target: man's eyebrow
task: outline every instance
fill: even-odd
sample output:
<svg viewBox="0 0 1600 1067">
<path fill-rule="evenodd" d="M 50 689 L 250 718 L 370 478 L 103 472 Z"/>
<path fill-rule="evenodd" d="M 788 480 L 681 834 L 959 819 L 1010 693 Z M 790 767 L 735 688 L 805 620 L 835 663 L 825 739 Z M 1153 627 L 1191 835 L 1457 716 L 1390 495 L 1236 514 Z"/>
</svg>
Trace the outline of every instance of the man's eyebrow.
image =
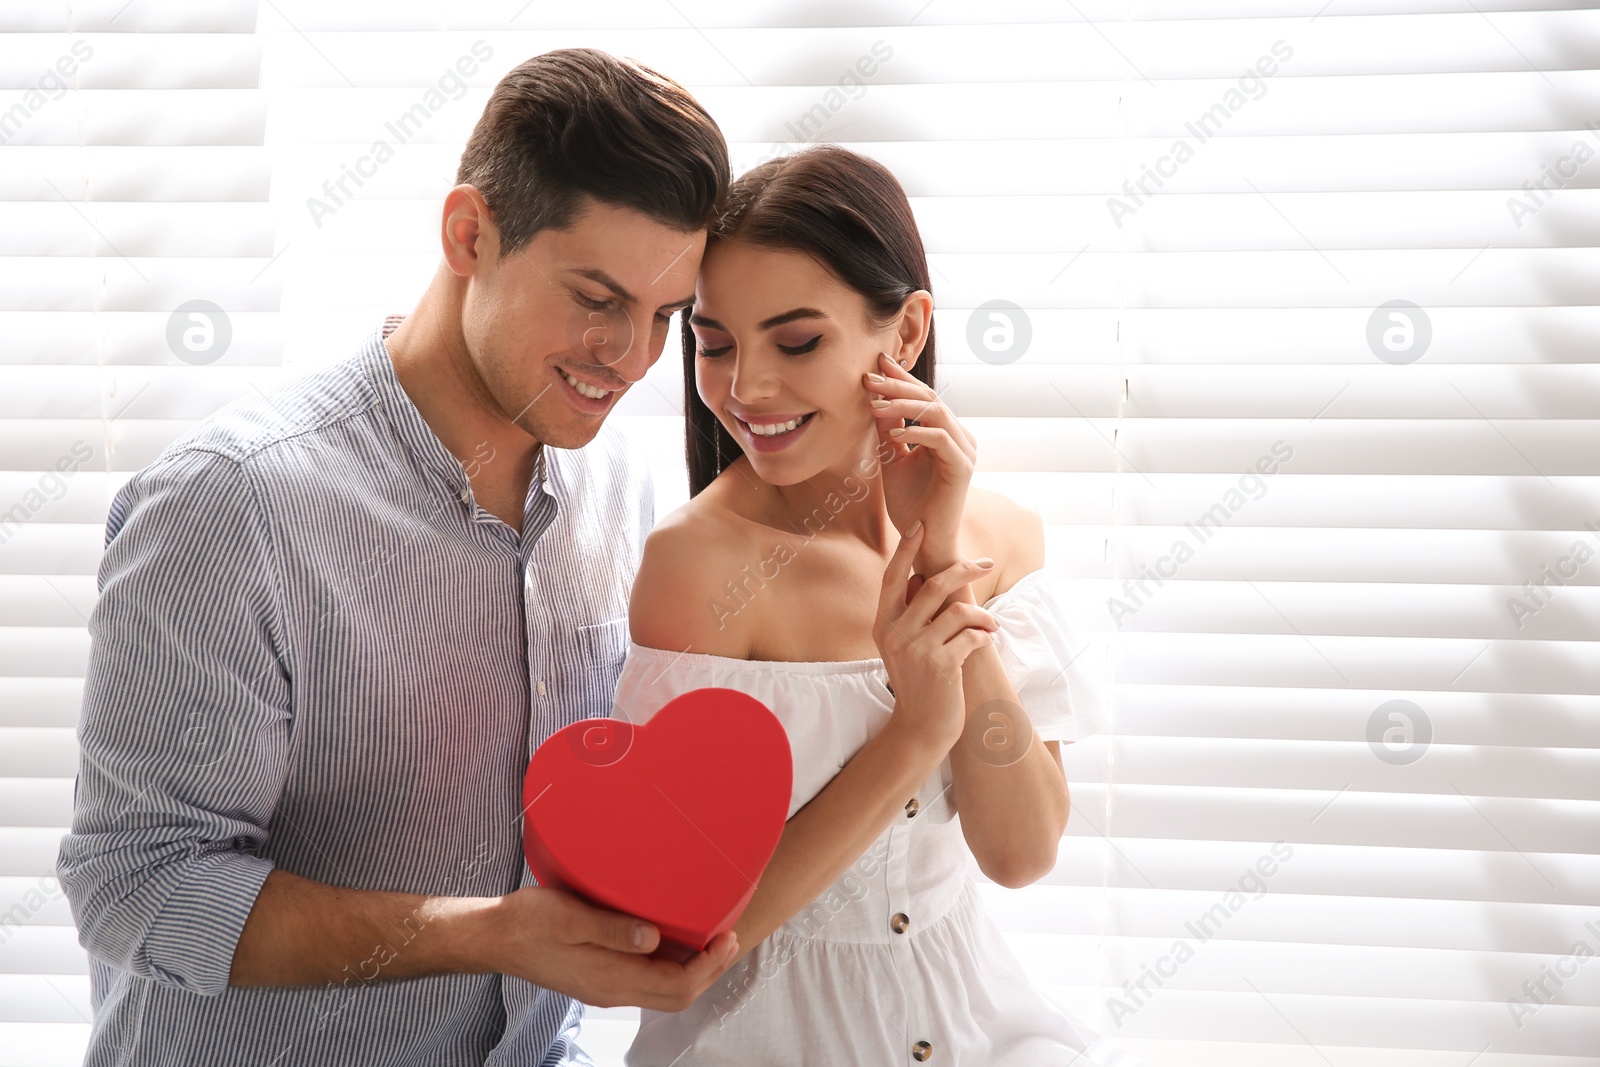
<svg viewBox="0 0 1600 1067">
<path fill-rule="evenodd" d="M 570 268 L 571 273 L 587 278 L 605 286 L 624 301 L 630 303 L 636 303 L 637 299 L 623 286 L 606 272 L 597 268 L 575 268 Z"/>
<path fill-rule="evenodd" d="M 570 268 L 571 272 L 599 283 L 605 286 L 626 303 L 637 303 L 637 299 L 605 271 L 595 268 Z M 661 309 L 669 314 L 690 306 L 693 302 L 693 293 L 669 304 L 662 305 Z"/>
</svg>

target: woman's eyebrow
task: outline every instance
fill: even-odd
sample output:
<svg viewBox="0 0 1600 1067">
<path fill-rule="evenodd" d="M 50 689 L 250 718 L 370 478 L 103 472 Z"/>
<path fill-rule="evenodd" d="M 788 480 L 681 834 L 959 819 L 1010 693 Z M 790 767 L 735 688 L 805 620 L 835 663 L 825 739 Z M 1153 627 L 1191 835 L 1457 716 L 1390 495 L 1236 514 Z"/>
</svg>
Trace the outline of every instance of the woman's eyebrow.
<svg viewBox="0 0 1600 1067">
<path fill-rule="evenodd" d="M 799 319 L 820 318 L 828 318 L 825 313 L 817 309 L 806 307 L 800 307 L 766 319 L 758 324 L 760 329 L 767 330 Z"/>
<path fill-rule="evenodd" d="M 815 318 L 828 318 L 826 313 L 815 308 L 801 307 L 767 318 L 758 324 L 758 329 L 767 330 L 797 320 Z M 718 321 L 693 312 L 690 317 L 690 324 L 726 332 L 726 328 Z"/>
</svg>

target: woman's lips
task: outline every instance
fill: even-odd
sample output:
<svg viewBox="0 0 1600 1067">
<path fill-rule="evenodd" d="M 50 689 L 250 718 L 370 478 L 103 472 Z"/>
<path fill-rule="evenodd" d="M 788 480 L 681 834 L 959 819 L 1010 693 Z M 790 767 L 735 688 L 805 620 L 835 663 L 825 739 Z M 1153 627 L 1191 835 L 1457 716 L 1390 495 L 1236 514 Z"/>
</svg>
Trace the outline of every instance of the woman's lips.
<svg viewBox="0 0 1600 1067">
<path fill-rule="evenodd" d="M 747 446 L 762 452 L 776 452 L 788 447 L 803 433 L 813 420 L 814 412 L 779 417 L 771 416 L 758 416 L 763 426 L 781 424 L 797 418 L 803 420 L 792 429 L 773 435 L 757 434 L 744 419 L 734 416 Z"/>
</svg>

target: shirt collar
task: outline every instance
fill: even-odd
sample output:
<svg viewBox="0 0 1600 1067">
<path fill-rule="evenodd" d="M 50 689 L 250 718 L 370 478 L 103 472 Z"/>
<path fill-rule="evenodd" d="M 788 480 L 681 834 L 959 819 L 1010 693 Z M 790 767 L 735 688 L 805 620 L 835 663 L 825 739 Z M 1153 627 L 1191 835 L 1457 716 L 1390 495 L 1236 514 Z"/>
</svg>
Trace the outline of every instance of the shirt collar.
<svg viewBox="0 0 1600 1067">
<path fill-rule="evenodd" d="M 361 364 L 365 375 L 372 384 L 403 446 L 427 472 L 436 476 L 452 496 L 462 499 L 469 498 L 470 480 L 461 462 L 442 442 L 420 413 L 400 382 L 384 340 L 403 316 L 389 316 L 385 323 L 373 330 L 361 351 Z M 534 474 L 531 480 L 524 510 L 525 515 L 534 511 L 537 498 L 546 494 L 559 504 L 560 476 L 551 477 L 552 465 L 547 461 L 550 446 L 546 444 L 538 449 Z"/>
</svg>

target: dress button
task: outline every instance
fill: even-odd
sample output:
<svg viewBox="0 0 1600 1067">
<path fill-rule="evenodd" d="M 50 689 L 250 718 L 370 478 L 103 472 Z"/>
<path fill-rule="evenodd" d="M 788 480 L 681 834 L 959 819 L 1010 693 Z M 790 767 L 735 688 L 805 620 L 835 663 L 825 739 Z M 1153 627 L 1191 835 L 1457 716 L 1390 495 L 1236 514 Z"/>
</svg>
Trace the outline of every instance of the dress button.
<svg viewBox="0 0 1600 1067">
<path fill-rule="evenodd" d="M 542 697 L 546 695 L 546 686 L 543 679 L 538 679 L 536 683 L 536 688 L 538 695 Z"/>
<path fill-rule="evenodd" d="M 894 913 L 891 919 L 891 929 L 898 934 L 904 934 L 909 927 L 910 923 L 909 917 L 904 912 Z"/>
<path fill-rule="evenodd" d="M 932 1058 L 932 1047 L 930 1043 L 926 1041 L 918 1041 L 913 1047 L 912 1052 L 913 1058 L 919 1062 L 925 1062 Z"/>
<path fill-rule="evenodd" d="M 914 796 L 905 804 L 905 811 L 907 819 L 913 818 L 918 814 L 919 808 L 919 802 Z"/>
</svg>

